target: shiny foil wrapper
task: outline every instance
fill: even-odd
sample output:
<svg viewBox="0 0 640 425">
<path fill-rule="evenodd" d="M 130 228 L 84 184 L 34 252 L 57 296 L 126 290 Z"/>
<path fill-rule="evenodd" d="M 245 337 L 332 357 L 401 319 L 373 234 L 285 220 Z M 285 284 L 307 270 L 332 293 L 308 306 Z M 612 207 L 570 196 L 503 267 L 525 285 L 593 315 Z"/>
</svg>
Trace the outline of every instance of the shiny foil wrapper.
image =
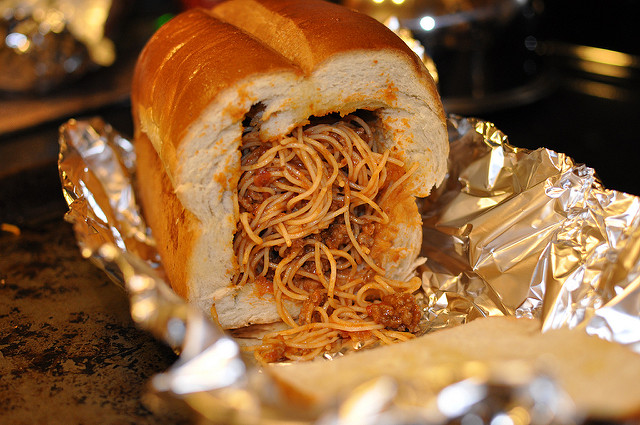
<svg viewBox="0 0 640 425">
<path fill-rule="evenodd" d="M 450 115 L 448 120 L 450 144 L 449 171 L 444 183 L 421 203 L 424 226 L 423 254 L 429 260 L 422 266 L 424 317 L 431 331 L 456 326 L 483 316 L 539 317 L 544 330 L 562 327 L 577 328 L 640 351 L 640 198 L 602 187 L 593 170 L 564 155 L 544 148 L 532 151 L 514 147 L 492 123 Z M 135 322 L 172 346 L 180 355 L 175 365 L 151 379 L 156 394 L 189 405 L 205 422 L 254 423 L 346 424 L 365 415 L 369 424 L 448 423 L 473 423 L 510 418 L 510 412 L 525 412 L 530 424 L 579 423 L 581 415 L 551 377 L 529 368 L 511 368 L 509 376 L 456 371 L 457 379 L 437 394 L 424 395 L 433 410 L 411 410 L 395 404 L 387 381 L 372 382 L 365 391 L 356 388 L 340 405 L 300 411 L 283 395 L 277 392 L 268 375 L 242 358 L 238 345 L 204 314 L 180 299 L 165 282 L 152 237 L 137 207 L 135 195 L 135 155 L 132 144 L 99 118 L 87 121 L 70 121 L 61 127 L 59 167 L 63 193 L 70 207 L 66 219 L 73 224 L 80 250 L 130 293 L 131 314 Z"/>
<path fill-rule="evenodd" d="M 44 93 L 66 82 L 72 81 L 98 67 L 111 65 L 115 59 L 115 45 L 105 34 L 107 22 L 112 5 L 112 0 L 3 0 L 0 5 L 0 92 L 13 93 Z"/>
</svg>

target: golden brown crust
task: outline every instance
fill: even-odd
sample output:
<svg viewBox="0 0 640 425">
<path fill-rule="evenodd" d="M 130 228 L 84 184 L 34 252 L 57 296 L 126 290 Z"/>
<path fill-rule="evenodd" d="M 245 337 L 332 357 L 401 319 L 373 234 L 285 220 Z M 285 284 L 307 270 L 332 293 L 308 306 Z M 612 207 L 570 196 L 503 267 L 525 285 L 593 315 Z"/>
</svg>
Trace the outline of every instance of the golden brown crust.
<svg viewBox="0 0 640 425">
<path fill-rule="evenodd" d="M 334 55 L 360 49 L 392 49 L 412 58 L 418 76 L 426 80 L 434 97 L 438 97 L 436 87 L 426 69 L 403 41 L 376 20 L 343 7 L 320 0 L 260 0 L 231 0 L 222 3 L 211 11 L 199 9 L 190 10 L 177 16 L 160 28 L 144 48 L 138 60 L 132 85 L 132 98 L 134 121 L 139 122 L 138 108 L 151 108 L 154 123 L 158 126 L 161 139 L 173 142 L 163 145 L 164 152 L 160 153 L 164 160 L 174 169 L 175 149 L 183 138 L 189 126 L 220 91 L 254 75 L 270 73 L 278 70 L 309 73 L 320 64 Z M 444 112 L 440 109 L 439 114 L 444 122 Z"/>
<path fill-rule="evenodd" d="M 190 212 L 186 210 L 174 193 L 172 185 L 152 144 L 143 132 L 136 136 L 137 176 L 138 184 L 136 190 L 139 195 L 145 217 L 149 226 L 153 229 L 154 235 L 166 274 L 171 277 L 171 286 L 178 295 L 187 298 L 188 290 L 186 283 L 188 272 L 187 267 L 189 255 L 198 231 L 197 220 Z"/>
<path fill-rule="evenodd" d="M 189 126 L 222 90 L 254 75 L 283 70 L 297 72 L 296 68 L 284 58 L 237 28 L 216 19 L 203 9 L 193 9 L 177 16 L 160 28 L 150 40 L 141 53 L 136 66 L 132 87 L 132 99 L 134 123 L 140 125 L 139 108 L 150 109 L 154 123 L 158 127 L 160 139 L 170 142 L 163 144 L 163 152 L 159 152 L 172 171 L 175 165 L 175 150 L 182 140 Z"/>
</svg>

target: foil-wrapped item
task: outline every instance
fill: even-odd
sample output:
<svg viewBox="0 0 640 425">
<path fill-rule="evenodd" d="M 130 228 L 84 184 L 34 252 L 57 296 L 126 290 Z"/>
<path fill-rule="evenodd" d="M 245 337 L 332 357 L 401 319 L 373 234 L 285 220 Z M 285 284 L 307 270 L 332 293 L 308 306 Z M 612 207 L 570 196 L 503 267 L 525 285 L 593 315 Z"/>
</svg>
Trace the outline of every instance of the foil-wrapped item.
<svg viewBox="0 0 640 425">
<path fill-rule="evenodd" d="M 0 90 L 9 93 L 36 92 L 44 93 L 64 83 L 78 78 L 90 70 L 100 66 L 109 66 L 115 61 L 115 44 L 104 34 L 113 0 L 4 0 L 0 5 L 0 70 Z"/>
<path fill-rule="evenodd" d="M 423 254 L 429 259 L 422 267 L 424 312 L 431 331 L 455 326 L 483 316 L 539 317 L 543 330 L 562 327 L 577 328 L 640 351 L 639 275 L 640 261 L 640 200 L 634 196 L 602 188 L 592 169 L 575 163 L 567 156 L 545 149 L 531 151 L 511 146 L 506 136 L 491 123 L 452 115 L 448 118 L 450 142 L 449 172 L 444 183 L 421 203 L 424 226 Z M 211 320 L 175 295 L 163 280 L 153 240 L 135 203 L 135 155 L 132 144 L 100 119 L 88 121 L 70 121 L 61 127 L 59 167 L 64 196 L 70 207 L 66 218 L 73 224 L 82 254 L 95 262 L 129 291 L 133 321 L 173 346 L 180 355 L 178 362 L 169 370 L 154 377 L 152 385 L 158 393 L 186 402 L 206 421 L 232 423 L 291 423 L 342 424 L 358 416 L 373 424 L 433 423 L 517 423 L 546 424 L 579 422 L 580 415 L 551 377 L 522 366 L 500 375 L 456 370 L 459 378 L 437 394 L 423 394 L 437 409 L 429 413 L 404 410 L 393 405 L 394 385 L 383 378 L 353 391 L 340 405 L 314 409 L 295 409 L 286 396 L 276 391 L 270 376 L 242 359 L 238 345 Z M 511 415 L 521 415 L 529 422 L 517 422 Z"/>
</svg>

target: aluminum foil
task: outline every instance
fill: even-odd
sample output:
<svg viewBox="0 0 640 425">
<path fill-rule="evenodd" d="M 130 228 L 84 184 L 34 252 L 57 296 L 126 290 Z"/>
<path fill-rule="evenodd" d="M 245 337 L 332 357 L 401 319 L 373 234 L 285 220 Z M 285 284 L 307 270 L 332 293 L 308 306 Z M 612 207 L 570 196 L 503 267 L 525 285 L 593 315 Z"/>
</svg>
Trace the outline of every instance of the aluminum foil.
<svg viewBox="0 0 640 425">
<path fill-rule="evenodd" d="M 565 155 L 542 148 L 534 151 L 520 149 L 509 144 L 506 136 L 491 123 L 467 119 L 452 119 L 449 131 L 452 151 L 447 182 L 425 202 L 423 254 L 429 258 L 423 274 L 424 288 L 430 299 L 429 313 L 434 327 L 462 323 L 479 316 L 509 315 L 541 318 L 544 330 L 563 327 L 585 329 L 587 333 L 626 345 L 640 353 L 640 312 L 639 245 L 640 200 L 637 196 L 606 189 L 599 182 L 593 169 L 575 162 Z"/>
<path fill-rule="evenodd" d="M 448 122 L 451 149 L 447 179 L 422 205 L 424 228 L 423 254 L 429 259 L 422 267 L 425 315 L 432 330 L 455 326 L 483 316 L 537 317 L 541 319 L 542 331 L 559 327 L 580 328 L 640 352 L 640 200 L 635 196 L 602 188 L 593 170 L 547 148 L 531 151 L 514 147 L 492 123 L 450 115 Z M 370 424 L 443 423 L 477 423 L 510 419 L 509 412 L 525 412 L 529 424 L 578 423 L 580 416 L 553 379 L 530 369 L 515 370 L 507 380 L 486 374 L 462 377 L 431 398 L 438 409 L 418 413 L 394 404 L 393 386 L 383 379 L 353 393 L 342 404 L 315 409 L 295 409 L 286 396 L 274 391 L 274 384 L 259 368 L 244 361 L 234 340 L 224 334 L 209 318 L 181 300 L 165 283 L 152 238 L 135 203 L 135 156 L 132 144 L 100 119 L 69 122 L 61 127 L 59 167 L 64 196 L 70 206 L 66 219 L 73 224 L 81 251 L 129 291 L 133 320 L 175 348 L 181 355 L 173 368 L 152 378 L 155 392 L 189 404 L 205 422 L 343 424 L 357 417 Z M 452 393 L 455 397 L 454 409 L 443 403 Z"/>
<path fill-rule="evenodd" d="M 3 0 L 0 5 L 0 82 L 0 91 L 11 93 L 31 92 L 44 93 L 68 81 L 74 80 L 96 67 L 111 65 L 115 59 L 115 48 L 111 39 L 106 36 L 105 31 L 113 0 Z"/>
</svg>

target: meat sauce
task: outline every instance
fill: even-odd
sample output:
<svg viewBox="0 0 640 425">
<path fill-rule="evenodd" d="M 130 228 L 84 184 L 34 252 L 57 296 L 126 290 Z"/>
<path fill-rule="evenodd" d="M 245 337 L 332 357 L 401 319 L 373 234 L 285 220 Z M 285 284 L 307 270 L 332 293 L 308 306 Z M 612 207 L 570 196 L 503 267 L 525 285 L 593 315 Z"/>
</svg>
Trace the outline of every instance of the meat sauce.
<svg viewBox="0 0 640 425">
<path fill-rule="evenodd" d="M 392 294 L 383 296 L 380 302 L 367 306 L 367 314 L 377 323 L 382 324 L 385 328 L 400 331 L 408 331 L 414 333 L 419 330 L 418 326 L 421 318 L 421 312 L 412 295 L 408 293 L 402 293 L 398 294 Z"/>
<path fill-rule="evenodd" d="M 254 291 L 258 297 L 263 297 L 268 294 L 273 294 L 273 284 L 272 280 L 264 276 L 258 276 L 254 282 Z"/>
<path fill-rule="evenodd" d="M 322 304 L 327 300 L 327 295 L 323 289 L 316 289 L 311 293 L 307 299 L 303 304 L 298 320 L 300 325 L 311 323 L 313 318 L 313 314 L 316 308 Z"/>
</svg>

